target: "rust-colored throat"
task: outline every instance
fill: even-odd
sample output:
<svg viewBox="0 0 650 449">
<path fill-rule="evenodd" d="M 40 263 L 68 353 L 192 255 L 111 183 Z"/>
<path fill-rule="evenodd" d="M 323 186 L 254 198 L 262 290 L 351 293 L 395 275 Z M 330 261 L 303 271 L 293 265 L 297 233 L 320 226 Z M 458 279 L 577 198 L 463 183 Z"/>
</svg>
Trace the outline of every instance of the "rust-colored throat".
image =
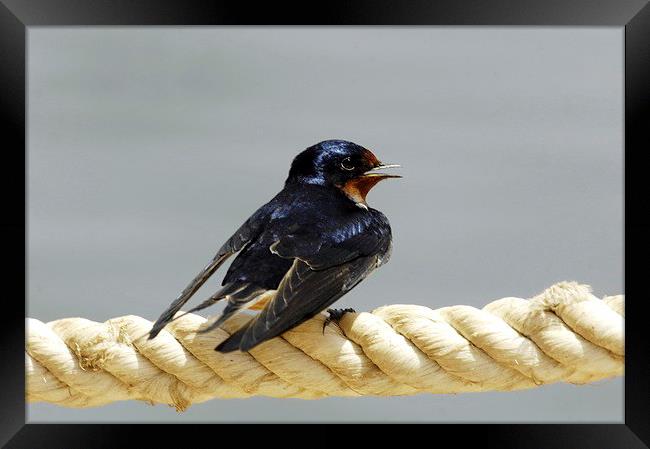
<svg viewBox="0 0 650 449">
<path fill-rule="evenodd" d="M 368 193 L 376 184 L 385 179 L 392 178 L 401 178 L 401 176 L 381 173 L 376 173 L 370 172 L 349 180 L 340 188 L 352 201 L 359 205 L 367 207 L 366 198 Z"/>
</svg>

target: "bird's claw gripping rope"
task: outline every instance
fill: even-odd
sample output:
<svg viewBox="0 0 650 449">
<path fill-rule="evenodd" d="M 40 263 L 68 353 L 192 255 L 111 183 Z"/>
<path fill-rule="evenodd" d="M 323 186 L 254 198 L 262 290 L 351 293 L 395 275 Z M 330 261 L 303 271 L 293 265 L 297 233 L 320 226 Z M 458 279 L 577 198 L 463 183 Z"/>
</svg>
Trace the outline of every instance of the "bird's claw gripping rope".
<svg viewBox="0 0 650 449">
<path fill-rule="evenodd" d="M 327 309 L 329 316 L 324 320 L 323 325 L 322 331 L 324 335 L 327 326 L 332 322 L 336 323 L 337 325 L 341 318 L 347 313 L 355 313 L 356 311 L 352 308 L 348 308 L 344 309 Z"/>
</svg>

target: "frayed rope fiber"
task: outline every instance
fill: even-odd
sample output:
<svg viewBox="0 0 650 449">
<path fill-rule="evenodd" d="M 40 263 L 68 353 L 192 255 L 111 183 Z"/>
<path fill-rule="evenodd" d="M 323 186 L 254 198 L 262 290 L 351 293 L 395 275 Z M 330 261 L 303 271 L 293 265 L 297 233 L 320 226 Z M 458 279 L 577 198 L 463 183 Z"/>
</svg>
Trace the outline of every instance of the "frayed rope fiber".
<svg viewBox="0 0 650 449">
<path fill-rule="evenodd" d="M 221 328 L 205 334 L 196 332 L 208 324 L 205 318 L 191 313 L 171 323 L 153 341 L 145 338 L 153 323 L 137 316 L 117 317 L 101 323 L 81 318 L 67 318 L 45 323 L 31 318 L 27 320 L 26 347 L 26 397 L 29 402 L 47 402 L 69 407 L 93 407 L 123 400 L 139 400 L 170 405 L 181 411 L 193 404 L 216 398 L 244 398 L 252 396 L 311 399 L 333 396 L 385 396 L 519 390 L 557 382 L 583 384 L 622 375 L 624 371 L 624 297 L 620 295 L 599 299 L 592 295 L 590 286 L 562 281 L 530 300 L 512 297 L 497 300 L 480 309 L 462 305 L 433 309 L 415 305 L 393 305 L 381 307 L 370 313 L 346 313 L 338 324 L 329 324 L 323 333 L 324 313 L 248 352 L 218 353 L 213 349 L 251 316 L 237 315 Z"/>
</svg>

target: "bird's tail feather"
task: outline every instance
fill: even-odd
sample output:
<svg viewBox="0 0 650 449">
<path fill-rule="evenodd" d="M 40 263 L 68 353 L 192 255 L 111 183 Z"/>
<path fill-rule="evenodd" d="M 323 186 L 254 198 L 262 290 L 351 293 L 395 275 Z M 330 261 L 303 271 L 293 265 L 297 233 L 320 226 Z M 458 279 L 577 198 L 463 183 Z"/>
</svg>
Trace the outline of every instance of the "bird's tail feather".
<svg viewBox="0 0 650 449">
<path fill-rule="evenodd" d="M 155 338 L 165 325 L 172 321 L 173 317 L 181 308 L 220 266 L 231 253 L 219 252 L 213 259 L 190 283 L 181 293 L 160 316 L 156 321 L 149 333 L 149 339 Z"/>
<path fill-rule="evenodd" d="M 247 308 L 261 298 L 267 291 L 265 289 L 252 284 L 246 284 L 244 288 L 234 293 L 227 296 L 228 302 L 220 317 L 206 328 L 199 331 L 201 333 L 206 333 L 218 327 L 235 314 Z"/>
</svg>

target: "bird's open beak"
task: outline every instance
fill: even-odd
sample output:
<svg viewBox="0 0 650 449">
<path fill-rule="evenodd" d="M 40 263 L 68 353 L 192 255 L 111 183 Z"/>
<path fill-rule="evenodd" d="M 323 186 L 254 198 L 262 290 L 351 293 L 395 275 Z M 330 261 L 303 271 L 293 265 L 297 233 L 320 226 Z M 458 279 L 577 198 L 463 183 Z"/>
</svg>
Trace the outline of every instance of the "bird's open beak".
<svg viewBox="0 0 650 449">
<path fill-rule="evenodd" d="M 384 164 L 374 158 L 374 167 L 361 175 L 346 182 L 342 189 L 345 194 L 357 204 L 357 206 L 367 209 L 366 200 L 366 195 L 376 184 L 385 179 L 392 178 L 401 178 L 401 176 L 382 173 L 379 170 L 390 168 L 395 168 L 400 167 L 400 165 L 394 164 Z"/>
<path fill-rule="evenodd" d="M 363 177 L 372 177 L 376 178 L 378 177 L 383 179 L 386 178 L 400 178 L 403 176 L 397 175 L 387 174 L 377 172 L 384 169 L 399 168 L 402 166 L 398 164 L 384 164 L 380 162 L 379 164 L 374 167 L 363 174 Z"/>
</svg>

